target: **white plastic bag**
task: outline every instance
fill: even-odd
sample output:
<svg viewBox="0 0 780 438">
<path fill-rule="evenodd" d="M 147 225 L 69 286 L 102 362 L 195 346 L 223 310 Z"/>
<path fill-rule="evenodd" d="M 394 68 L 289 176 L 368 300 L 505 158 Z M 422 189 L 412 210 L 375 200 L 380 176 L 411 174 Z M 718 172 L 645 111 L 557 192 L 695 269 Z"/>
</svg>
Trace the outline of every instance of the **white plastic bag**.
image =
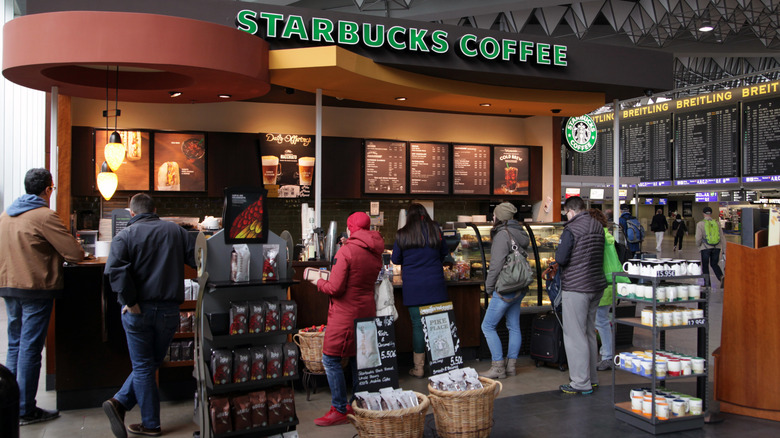
<svg viewBox="0 0 780 438">
<path fill-rule="evenodd" d="M 398 316 L 397 310 L 394 304 L 394 297 L 393 286 L 388 276 L 384 276 L 381 282 L 375 284 L 375 290 L 376 312 L 377 316 L 393 316 L 393 321 L 397 320 Z"/>
</svg>

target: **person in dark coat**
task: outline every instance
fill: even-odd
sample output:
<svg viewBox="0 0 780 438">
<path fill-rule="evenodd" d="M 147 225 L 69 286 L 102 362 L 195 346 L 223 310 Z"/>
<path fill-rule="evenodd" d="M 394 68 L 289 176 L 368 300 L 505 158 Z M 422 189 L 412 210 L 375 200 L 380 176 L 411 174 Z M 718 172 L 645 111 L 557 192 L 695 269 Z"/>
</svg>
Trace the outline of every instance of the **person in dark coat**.
<svg viewBox="0 0 780 438">
<path fill-rule="evenodd" d="M 655 215 L 653 216 L 650 227 L 655 234 L 656 242 L 656 252 L 660 255 L 661 251 L 661 247 L 665 232 L 668 228 L 668 224 L 666 218 L 663 214 L 662 209 L 658 208 Z"/>
<path fill-rule="evenodd" d="M 677 214 L 672 226 L 674 237 L 674 251 L 676 252 L 682 250 L 683 237 L 688 234 L 687 227 L 682 219 L 681 215 Z"/>
<path fill-rule="evenodd" d="M 630 207 L 626 204 L 622 204 L 620 208 L 621 210 L 621 214 L 619 217 L 619 224 L 623 234 L 626 245 L 631 252 L 633 257 L 638 257 L 639 253 L 641 253 L 641 242 L 628 242 L 627 232 L 628 228 L 627 221 L 634 218 L 630 212 Z"/>
<path fill-rule="evenodd" d="M 599 353 L 596 336 L 595 321 L 598 306 L 607 283 L 603 270 L 603 257 L 605 241 L 603 225 L 591 216 L 586 209 L 584 201 L 579 197 L 575 196 L 567 199 L 563 208 L 568 220 L 561 235 L 560 243 L 556 251 L 556 260 L 560 266 L 564 341 L 569 367 L 570 383 L 560 386 L 561 391 L 568 394 L 590 394 L 598 383 L 597 365 L 599 361 Z"/>
<path fill-rule="evenodd" d="M 432 220 L 424 206 L 418 203 L 412 203 L 407 210 L 407 217 L 405 226 L 398 230 L 391 259 L 394 264 L 402 266 L 403 294 L 403 303 L 409 310 L 412 326 L 412 340 L 414 368 L 409 371 L 410 375 L 420 378 L 424 377 L 425 353 L 426 349 L 420 311 L 420 306 L 448 301 L 447 289 L 443 272 L 443 262 L 449 251 L 444 241 L 438 224 Z"/>
<path fill-rule="evenodd" d="M 351 409 L 347 403 L 347 391 L 345 378 L 341 364 L 342 358 L 349 357 L 353 373 L 353 384 L 357 376 L 355 360 L 356 353 L 354 319 L 376 317 L 376 305 L 374 297 L 374 287 L 382 266 L 382 253 L 384 249 L 384 241 L 378 232 L 370 230 L 370 218 L 365 212 L 358 212 L 351 214 L 347 220 L 349 237 L 336 254 L 329 279 L 310 280 L 320 292 L 329 295 L 328 317 L 323 346 L 323 361 L 332 397 L 332 405 L 328 413 L 313 422 L 319 426 L 328 426 L 348 423 L 347 414 Z"/>
</svg>

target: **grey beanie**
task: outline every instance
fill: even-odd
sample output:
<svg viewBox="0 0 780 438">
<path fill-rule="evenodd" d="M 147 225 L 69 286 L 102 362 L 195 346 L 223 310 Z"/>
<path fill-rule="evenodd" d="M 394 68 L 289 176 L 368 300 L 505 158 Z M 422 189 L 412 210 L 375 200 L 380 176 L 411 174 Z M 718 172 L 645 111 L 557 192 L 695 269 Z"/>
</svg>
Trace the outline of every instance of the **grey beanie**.
<svg viewBox="0 0 780 438">
<path fill-rule="evenodd" d="M 517 213 L 516 207 L 512 203 L 504 202 L 496 206 L 494 210 L 494 214 L 497 219 L 501 221 L 506 221 L 514 218 L 515 213 Z"/>
</svg>

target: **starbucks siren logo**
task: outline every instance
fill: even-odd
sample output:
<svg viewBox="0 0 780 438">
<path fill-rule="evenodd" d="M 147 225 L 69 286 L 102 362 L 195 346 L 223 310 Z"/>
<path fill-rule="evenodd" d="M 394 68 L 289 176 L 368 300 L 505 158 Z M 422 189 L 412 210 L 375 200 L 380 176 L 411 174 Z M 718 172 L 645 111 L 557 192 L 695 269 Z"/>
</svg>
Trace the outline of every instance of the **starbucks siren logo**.
<svg viewBox="0 0 780 438">
<path fill-rule="evenodd" d="M 594 147 L 597 137 L 597 131 L 595 123 L 589 115 L 569 118 L 566 125 L 566 138 L 570 147 L 577 152 L 583 153 L 589 151 Z"/>
</svg>

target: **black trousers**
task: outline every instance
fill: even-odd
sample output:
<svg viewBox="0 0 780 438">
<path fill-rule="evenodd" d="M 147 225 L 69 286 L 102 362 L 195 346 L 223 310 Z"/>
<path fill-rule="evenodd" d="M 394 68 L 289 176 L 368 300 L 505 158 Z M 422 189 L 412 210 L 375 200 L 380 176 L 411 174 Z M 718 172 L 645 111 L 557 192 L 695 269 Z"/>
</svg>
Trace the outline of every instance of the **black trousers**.
<svg viewBox="0 0 780 438">
<path fill-rule="evenodd" d="M 723 273 L 718 264 L 719 262 L 720 248 L 714 248 L 708 249 L 700 250 L 702 263 L 702 273 L 709 276 L 709 267 L 712 267 L 714 273 L 719 281 L 723 278 Z"/>
</svg>

